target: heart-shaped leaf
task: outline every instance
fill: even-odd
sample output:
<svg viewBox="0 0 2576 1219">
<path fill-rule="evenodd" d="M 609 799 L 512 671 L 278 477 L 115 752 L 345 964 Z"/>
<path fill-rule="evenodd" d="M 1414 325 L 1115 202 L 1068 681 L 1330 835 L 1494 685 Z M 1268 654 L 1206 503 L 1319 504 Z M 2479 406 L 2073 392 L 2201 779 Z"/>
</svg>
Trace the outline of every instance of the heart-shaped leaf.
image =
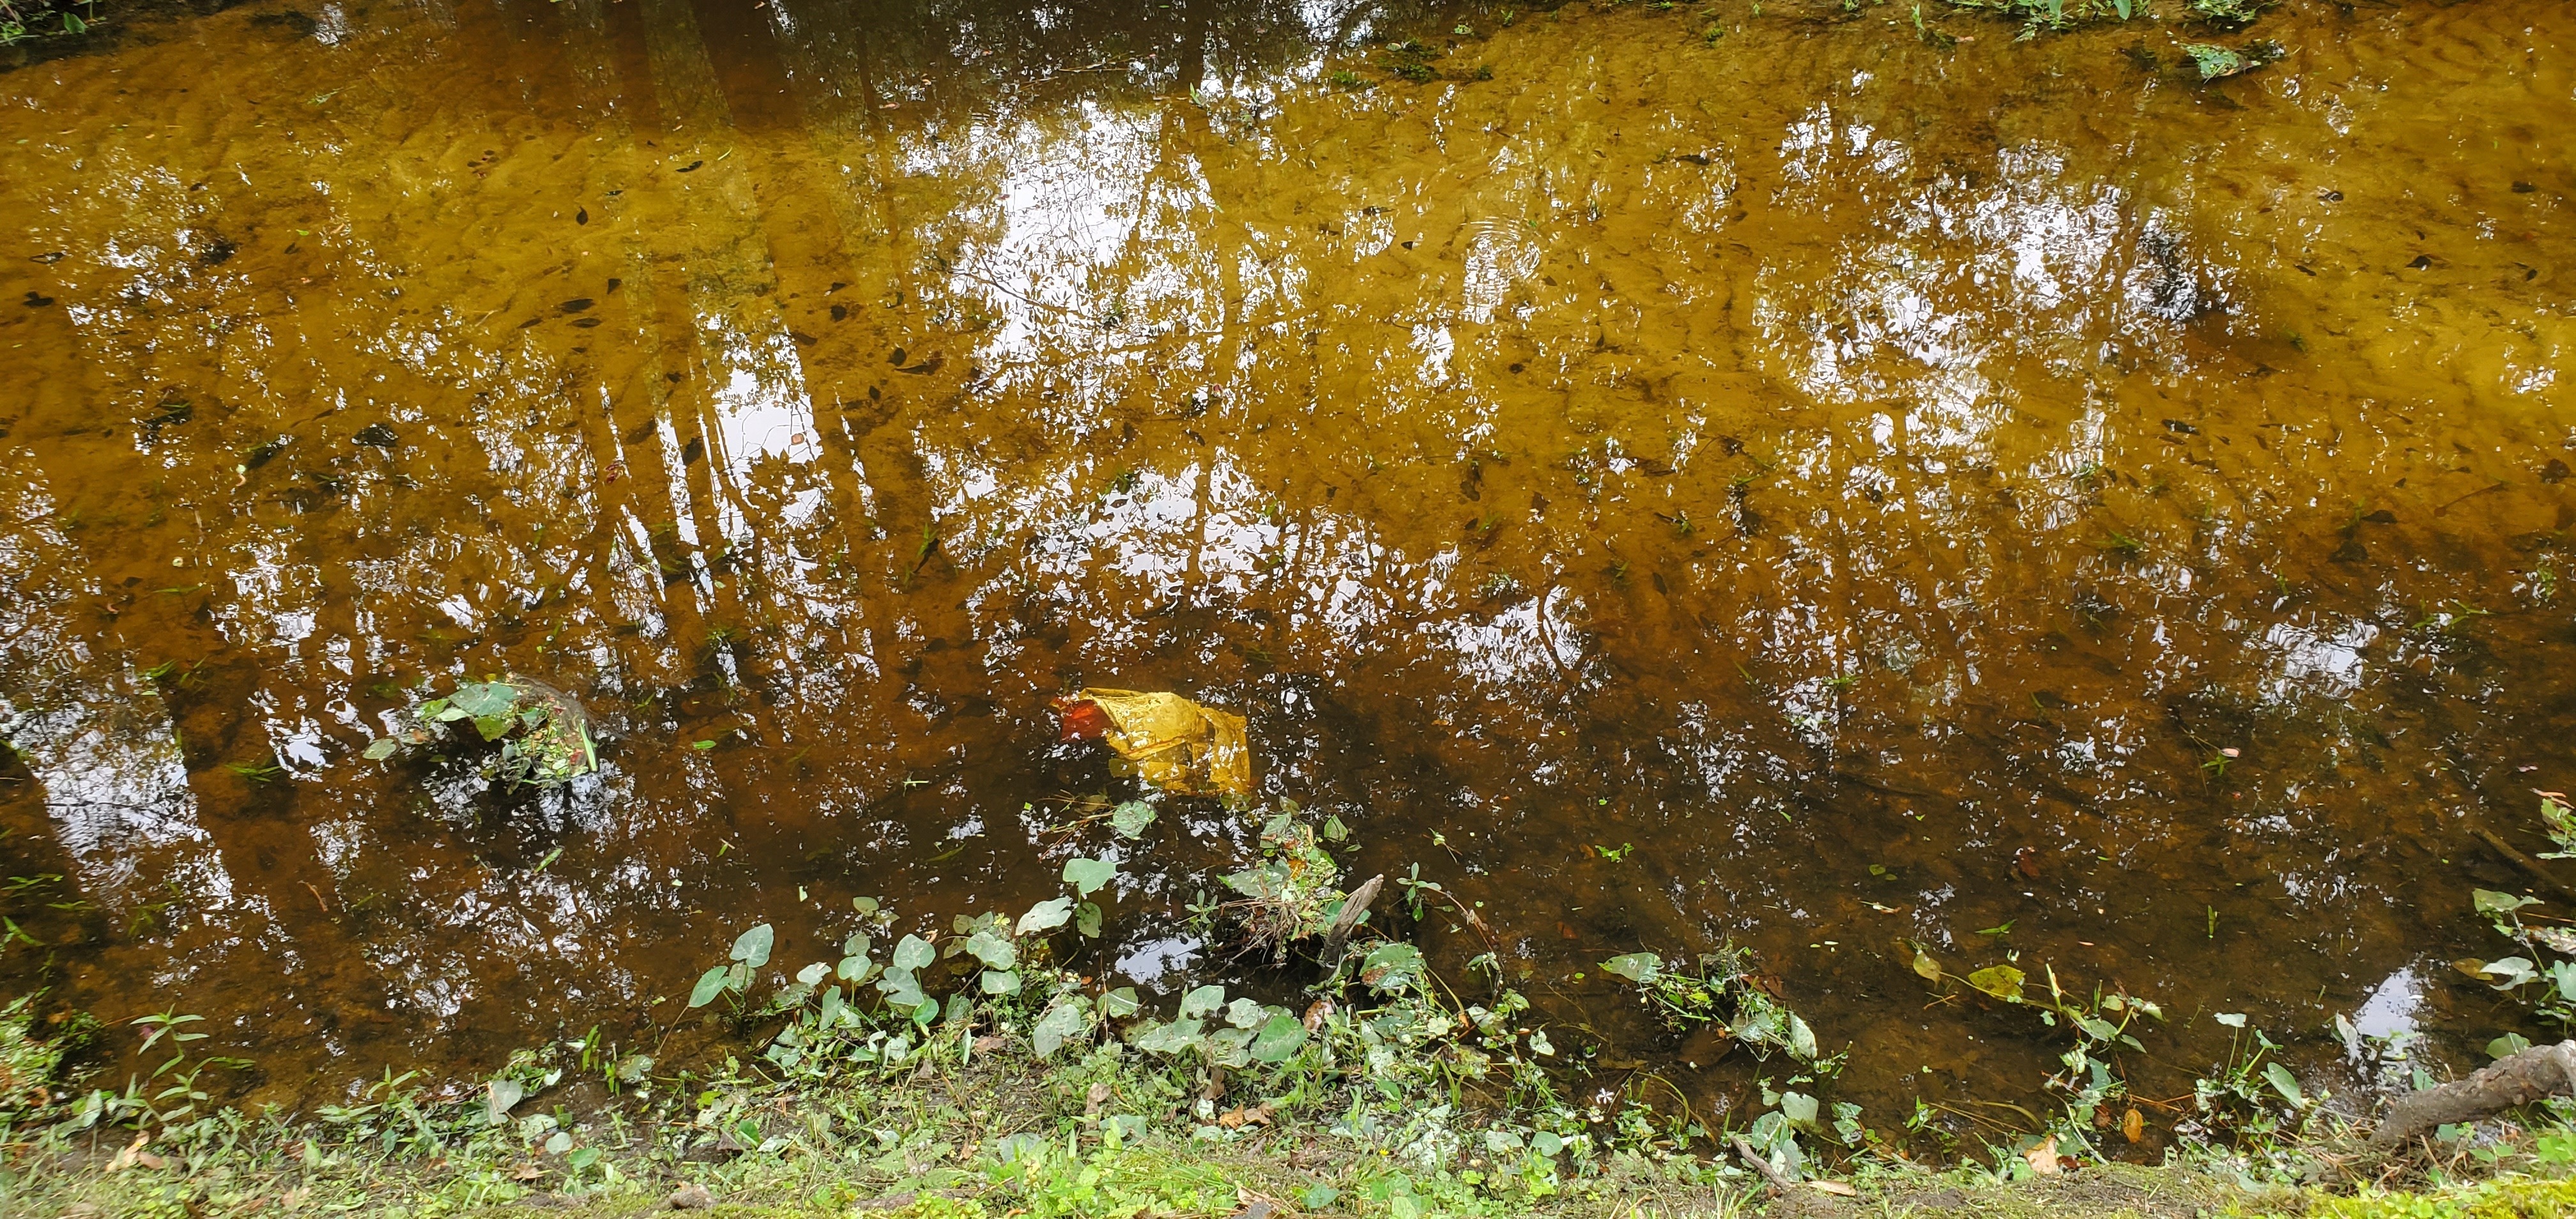
<svg viewBox="0 0 2576 1219">
<path fill-rule="evenodd" d="M 1285 1010 L 1278 1010 L 1259 1029 L 1250 1047 L 1251 1056 L 1259 1061 L 1271 1063 L 1283 1062 L 1295 1056 L 1303 1046 L 1309 1035 L 1303 1024 Z"/>
<path fill-rule="evenodd" d="M 501 1078 L 487 1082 L 487 1121 L 495 1126 L 507 1120 L 508 1111 L 523 1099 L 525 1092 L 523 1085 L 516 1080 Z"/>
<path fill-rule="evenodd" d="M 893 966 L 908 972 L 927 967 L 937 959 L 936 952 L 929 942 L 908 933 L 898 943 L 893 952 Z"/>
<path fill-rule="evenodd" d="M 1062 874 L 1064 881 L 1074 886 L 1078 895 L 1087 898 L 1114 878 L 1117 872 L 1116 865 L 1105 861 L 1078 857 L 1066 861 Z"/>
<path fill-rule="evenodd" d="M 1015 927 L 1015 934 L 1024 935 L 1051 930 L 1064 926 L 1073 917 L 1073 898 L 1059 897 L 1036 904 L 1019 919 Z"/>
<path fill-rule="evenodd" d="M 1966 979 L 1971 986 L 1993 997 L 2009 1002 L 2022 1002 L 2024 977 L 2024 972 L 2010 965 L 1998 965 L 1980 969 L 1968 975 Z"/>
<path fill-rule="evenodd" d="M 1601 963 L 1601 968 L 1606 972 L 1625 978 L 1640 985 L 1648 984 L 1661 971 L 1662 965 L 1659 957 L 1654 953 L 1639 952 L 1619 955 Z"/>
<path fill-rule="evenodd" d="M 750 929 L 737 938 L 729 953 L 730 958 L 756 969 L 768 962 L 775 942 L 774 927 L 764 922 Z"/>
<path fill-rule="evenodd" d="M 1196 988 L 1185 994 L 1180 1004 L 1179 1015 L 1184 1021 L 1204 1017 L 1216 1011 L 1224 1003 L 1224 989 L 1221 985 L 1211 984 Z"/>
<path fill-rule="evenodd" d="M 1077 995 L 1062 998 L 1036 1022 L 1031 1031 L 1033 1051 L 1041 1058 L 1051 1057 L 1064 1042 L 1084 1034 L 1090 1028 L 1090 1013 L 1083 999 Z"/>
<path fill-rule="evenodd" d="M 979 930 L 966 940 L 965 949 L 990 969 L 1008 970 L 1014 967 L 1017 960 L 1016 949 L 1010 940 L 986 930 Z"/>
<path fill-rule="evenodd" d="M 1146 829 L 1156 818 L 1155 810 L 1149 805 L 1141 801 L 1128 801 L 1113 808 L 1110 819 L 1113 830 L 1121 837 L 1132 840 L 1140 838 Z"/>
</svg>

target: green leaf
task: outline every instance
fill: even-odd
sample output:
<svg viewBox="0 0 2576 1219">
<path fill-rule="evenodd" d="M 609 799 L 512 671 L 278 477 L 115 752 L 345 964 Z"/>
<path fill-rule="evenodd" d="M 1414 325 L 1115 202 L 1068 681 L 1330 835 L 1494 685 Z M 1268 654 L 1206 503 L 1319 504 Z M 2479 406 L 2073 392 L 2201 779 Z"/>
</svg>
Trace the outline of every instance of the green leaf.
<svg viewBox="0 0 2576 1219">
<path fill-rule="evenodd" d="M 2524 907 L 2542 904 L 2539 899 L 2476 888 L 2473 892 L 2473 905 L 2478 912 L 2492 915 L 2513 913 Z"/>
<path fill-rule="evenodd" d="M 692 1009 L 704 1006 L 712 1001 L 726 989 L 729 972 L 729 966 L 716 966 L 705 972 L 694 986 L 687 1007 Z"/>
<path fill-rule="evenodd" d="M 904 968 L 889 968 L 876 983 L 877 989 L 886 996 L 888 1003 L 895 1008 L 909 1012 L 922 1006 L 927 1000 L 911 970 Z"/>
<path fill-rule="evenodd" d="M 771 924 L 763 923 L 750 929 L 737 938 L 729 953 L 730 958 L 755 969 L 767 963 L 774 945 L 775 933 Z"/>
<path fill-rule="evenodd" d="M 475 718 L 495 717 L 509 714 L 519 697 L 519 691 L 508 682 L 470 683 L 461 686 L 447 701 L 451 707 Z"/>
<path fill-rule="evenodd" d="M 1021 987 L 1021 978 L 1015 971 L 987 969 L 980 976 L 981 990 L 988 995 L 1009 995 L 1018 993 Z"/>
<path fill-rule="evenodd" d="M 2532 1044 L 2528 1039 L 2517 1033 L 2507 1033 L 2490 1041 L 2486 1047 L 2486 1052 L 2494 1059 L 2501 1060 L 2529 1048 Z"/>
<path fill-rule="evenodd" d="M 487 742 L 501 739 L 519 725 L 517 719 L 512 715 L 476 717 L 473 722 L 478 734 Z"/>
<path fill-rule="evenodd" d="M 1224 1004 L 1224 989 L 1221 985 L 1211 984 L 1196 988 L 1186 993 L 1180 1002 L 1179 1017 L 1185 1020 L 1200 1018 L 1217 1011 Z"/>
<path fill-rule="evenodd" d="M 518 1081 L 506 1078 L 497 1078 L 487 1082 L 487 1123 L 497 1125 L 507 1120 L 509 1110 L 523 1099 L 525 1092 L 524 1086 Z"/>
<path fill-rule="evenodd" d="M 1348 826 L 1336 815 L 1329 815 L 1319 830 L 1319 834 L 1325 841 L 1338 842 L 1346 840 L 1349 835 Z"/>
<path fill-rule="evenodd" d="M 855 983 L 865 982 L 875 969 L 875 964 L 864 955 L 844 956 L 839 962 L 835 972 L 843 982 Z"/>
<path fill-rule="evenodd" d="M 1118 987 L 1102 997 L 1102 1009 L 1105 1016 L 1112 1019 L 1123 1019 L 1133 1015 L 1141 1009 L 1141 1002 L 1134 987 Z"/>
<path fill-rule="evenodd" d="M 1604 971 L 1627 979 L 1642 986 L 1651 982 L 1661 971 L 1662 963 L 1656 953 L 1638 952 L 1620 955 L 1600 964 Z"/>
<path fill-rule="evenodd" d="M 1999 965 L 1980 969 L 1967 976 L 1968 983 L 1980 991 L 2001 1000 L 2018 1003 L 2022 1001 L 2025 973 L 2011 965 Z"/>
<path fill-rule="evenodd" d="M 2266 1079 L 2279 1094 L 2295 1108 L 2304 1108 L 2307 1103 L 2295 1076 L 2278 1062 L 2266 1063 L 2263 1073 Z"/>
<path fill-rule="evenodd" d="M 1007 970 L 1014 968 L 1017 960 L 1016 949 L 1011 941 L 988 930 L 979 930 L 966 940 L 965 949 L 990 969 Z"/>
<path fill-rule="evenodd" d="M 1095 859 L 1077 857 L 1065 863 L 1062 875 L 1064 881 L 1074 886 L 1079 896 L 1087 898 L 1114 878 L 1117 873 L 1116 865 Z"/>
<path fill-rule="evenodd" d="M 1942 971 L 1937 961 L 1925 948 L 1918 944 L 1914 948 L 1914 954 L 1911 966 L 1915 973 L 1926 980 L 1937 984 L 1942 976 Z"/>
<path fill-rule="evenodd" d="M 1077 930 L 1083 937 L 1098 938 L 1102 929 L 1105 914 L 1097 903 L 1087 901 L 1080 904 L 1075 911 Z"/>
<path fill-rule="evenodd" d="M 1293 1015 L 1283 1010 L 1277 1012 L 1259 1029 L 1250 1047 L 1252 1058 L 1265 1063 L 1284 1062 L 1296 1055 L 1308 1038 L 1308 1031 Z"/>
<path fill-rule="evenodd" d="M 1059 897 L 1036 904 L 1015 924 L 1015 934 L 1023 935 L 1052 930 L 1063 926 L 1072 918 L 1074 902 L 1070 897 Z"/>
<path fill-rule="evenodd" d="M 1042 1016 L 1032 1028 L 1032 1048 L 1040 1058 L 1051 1057 L 1065 1041 L 1082 1036 L 1090 1028 L 1090 1014 L 1082 998 L 1077 995 L 1062 998 Z"/>
<path fill-rule="evenodd" d="M 819 984 L 831 971 L 831 966 L 823 962 L 814 962 L 800 970 L 796 976 L 797 981 L 803 986 L 809 989 Z"/>
<path fill-rule="evenodd" d="M 1421 977 L 1422 963 L 1421 953 L 1410 944 L 1391 942 L 1375 947 L 1363 960 L 1360 970 L 1360 978 L 1366 985 L 1384 992 L 1394 992 L 1412 985 Z"/>
<path fill-rule="evenodd" d="M 937 959 L 936 951 L 929 942 L 908 933 L 897 943 L 892 956 L 893 967 L 909 972 L 927 967 Z"/>
<path fill-rule="evenodd" d="M 1262 1023 L 1265 1013 L 1262 1005 L 1248 998 L 1238 997 L 1227 1006 L 1224 1015 L 1227 1023 L 1237 1028 L 1250 1029 Z"/>
<path fill-rule="evenodd" d="M 1814 1129 L 1819 1113 L 1819 1104 L 1816 1098 L 1794 1091 L 1785 1091 L 1780 1095 L 1779 1109 L 1783 1117 L 1793 1125 Z"/>
<path fill-rule="evenodd" d="M 1202 1024 L 1199 1020 L 1186 1018 L 1167 1024 L 1155 1025 L 1136 1037 L 1133 1044 L 1137 1050 L 1166 1055 L 1177 1054 L 1196 1047 L 1201 1041 Z"/>
<path fill-rule="evenodd" d="M 380 761 L 391 757 L 400 751 L 401 743 L 396 737 L 383 737 L 370 742 L 362 753 L 364 759 Z"/>
<path fill-rule="evenodd" d="M 1803 1019 L 1794 1013 L 1790 1013 L 1787 1018 L 1788 1026 L 1788 1039 L 1786 1047 L 1793 1057 L 1806 1061 L 1813 1061 L 1818 1055 L 1819 1049 L 1815 1035 L 1812 1030 Z"/>
<path fill-rule="evenodd" d="M 1112 828 L 1119 836 L 1131 840 L 1139 839 L 1146 829 L 1156 818 L 1155 810 L 1149 805 L 1141 801 L 1128 801 L 1113 808 L 1110 819 Z"/>
</svg>

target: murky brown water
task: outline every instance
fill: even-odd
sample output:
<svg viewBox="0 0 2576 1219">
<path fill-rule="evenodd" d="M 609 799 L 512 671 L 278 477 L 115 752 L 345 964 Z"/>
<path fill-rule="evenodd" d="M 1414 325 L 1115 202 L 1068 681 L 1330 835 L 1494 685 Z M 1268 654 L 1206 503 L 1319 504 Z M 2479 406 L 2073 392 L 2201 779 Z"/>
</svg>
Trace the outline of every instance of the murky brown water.
<svg viewBox="0 0 2576 1219">
<path fill-rule="evenodd" d="M 2006 955 L 2158 998 L 2175 1021 L 2139 1066 L 2166 1095 L 2225 1048 L 2215 1009 L 2315 1041 L 2335 1011 L 2482 1044 L 2510 1016 L 2438 962 L 2495 948 L 2466 892 L 2521 881 L 2468 832 L 2484 823 L 2531 848 L 2529 788 L 2576 786 L 2569 470 L 2576 9 L 2503 3 L 2298 9 L 2265 20 L 2286 61 L 2207 88 L 2184 79 L 2170 24 L 2013 44 L 2008 27 L 1950 18 L 1956 49 L 1925 46 L 1889 7 L 1834 22 L 1722 4 L 1713 45 L 1691 11 L 1421 12 L 1200 1 L 1154 8 L 424 1 L 295 9 L 260 2 L 0 76 L 0 728 L 22 756 L 0 791 L 11 883 L 6 979 L 103 1015 L 196 1010 L 290 1102 L 394 1063 L 472 1072 L 536 1037 L 597 1024 L 637 1040 L 743 925 L 774 919 L 788 965 L 824 952 L 863 892 L 929 919 L 1044 895 L 1081 839 L 1041 835 L 1057 798 L 1112 786 L 1098 758 L 1056 747 L 1046 698 L 1079 683 L 1178 689 L 1249 715 L 1265 791 L 1338 811 L 1377 870 L 1413 862 L 1487 908 L 1511 972 L 1561 1020 L 1600 1019 L 1617 1055 L 1670 1052 L 1607 1016 L 1597 960 L 1636 949 L 1755 944 L 1828 1043 L 1855 1046 L 1843 1093 L 1891 1122 L 1914 1097 L 2026 1095 L 2054 1052 L 2025 1013 L 1928 1001 L 1893 940 L 1921 939 L 1961 973 Z M 574 690 L 607 737 L 598 779 L 509 806 L 356 756 L 393 710 L 465 676 L 507 669 Z M 1246 829 L 1212 808 L 1175 808 L 1132 859 L 1100 965 L 1160 989 L 1214 966 L 1173 917 Z M 1433 84 L 1389 80 L 1363 40 L 1456 28 Z M 1452 969 L 1484 946 L 1435 919 L 1422 935 Z"/>
</svg>

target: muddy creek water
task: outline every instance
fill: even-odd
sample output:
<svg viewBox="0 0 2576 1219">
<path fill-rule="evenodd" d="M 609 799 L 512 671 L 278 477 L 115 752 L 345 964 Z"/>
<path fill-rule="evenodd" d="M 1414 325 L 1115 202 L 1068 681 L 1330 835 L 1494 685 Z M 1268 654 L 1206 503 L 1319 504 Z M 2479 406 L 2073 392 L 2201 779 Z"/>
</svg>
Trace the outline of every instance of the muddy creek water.
<svg viewBox="0 0 2576 1219">
<path fill-rule="evenodd" d="M 2519 1019 L 2447 961 L 2503 953 L 2469 890 L 2531 885 L 2474 830 L 2538 851 L 2530 790 L 2576 787 L 2570 492 L 2576 9 L 2557 5 L 2295 7 L 2260 23 L 2283 61 L 2204 86 L 2165 21 L 2015 43 L 2012 26 L 1952 15 L 1942 48 L 1895 8 L 1416 12 L 1204 0 L 1163 7 L 427 0 L 228 9 L 0 75 L 0 728 L 18 755 L 0 781 L 8 983 L 103 1016 L 196 1011 L 263 1098 L 308 1105 L 390 1065 L 470 1077 L 530 1040 L 597 1027 L 646 1044 L 739 929 L 772 920 L 785 968 L 832 953 L 858 894 L 887 897 L 915 927 L 1051 895 L 1066 857 L 1114 850 L 1128 865 L 1088 968 L 1159 994 L 1227 969 L 1181 920 L 1204 874 L 1249 850 L 1248 819 L 1177 799 L 1142 843 L 1049 832 L 1069 798 L 1128 790 L 1088 748 L 1058 746 L 1048 697 L 1083 684 L 1175 690 L 1249 716 L 1260 790 L 1341 816 L 1362 874 L 1420 867 L 1486 911 L 1506 973 L 1550 1017 L 1721 1102 L 1744 1083 L 1644 1030 L 1597 966 L 1610 953 L 1748 944 L 1849 1068 L 1839 1091 L 1887 1123 L 1914 1101 L 2029 1097 L 2058 1049 L 2027 1011 L 1931 995 L 1901 938 L 1958 972 L 2011 959 L 2160 1000 L 2140 1091 L 2169 1097 L 2226 1051 L 2225 1009 L 2294 1042 L 2302 1072 L 2333 1074 L 2332 1016 L 2428 1032 L 2460 1058 Z M 591 709 L 603 770 L 559 792 L 501 801 L 419 765 L 360 759 L 397 711 L 469 677 L 504 671 L 553 682 Z M 1420 35 L 1438 80 L 1400 80 L 1370 40 Z M 1419 940 L 1451 972 L 1487 945 L 1436 917 Z"/>
</svg>

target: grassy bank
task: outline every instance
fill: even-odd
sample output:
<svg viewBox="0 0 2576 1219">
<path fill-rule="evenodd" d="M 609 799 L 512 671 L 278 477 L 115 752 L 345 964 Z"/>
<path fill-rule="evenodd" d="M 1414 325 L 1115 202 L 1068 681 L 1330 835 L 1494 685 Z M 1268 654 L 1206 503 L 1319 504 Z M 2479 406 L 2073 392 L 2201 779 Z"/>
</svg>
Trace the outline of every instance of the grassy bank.
<svg viewBox="0 0 2576 1219">
<path fill-rule="evenodd" d="M 1376 882 L 1344 891 L 1331 849 L 1338 823 L 1313 826 L 1291 811 L 1264 815 L 1260 857 L 1205 903 L 1193 932 L 1312 980 L 1290 1007 L 1202 985 L 1164 1012 L 1059 964 L 1058 948 L 1101 931 L 1094 895 L 1117 877 L 1108 859 L 1071 858 L 1061 896 L 924 935 L 864 898 L 837 920 L 838 960 L 774 964 L 772 927 L 748 928 L 656 1025 L 641 1050 L 590 1035 L 522 1050 L 480 1082 L 386 1074 L 309 1113 L 248 1112 L 219 1102 L 240 1062 L 196 1055 L 192 1016 L 161 1013 L 112 1030 L 24 999 L 0 1014 L 0 1210 L 13 1215 L 471 1214 L 545 1210 L 601 1216 L 706 1206 L 734 1214 L 984 1216 L 1352 1214 L 1365 1215 L 2138 1214 L 2537 1215 L 2576 1211 L 2576 1106 L 2553 1100 L 2517 1120 L 2453 1129 L 2396 1159 L 2372 1154 L 2355 1135 L 2360 1113 L 2302 1090 L 2249 1028 L 2222 1073 L 2200 1082 L 2184 1138 L 2159 1166 L 2116 1161 L 2126 1099 L 2118 1060 L 2162 1014 L 2142 998 L 2071 990 L 2000 966 L 1956 978 L 1918 947 L 1923 980 L 2026 1009 L 2068 1046 L 2046 1088 L 2062 1107 L 2033 1131 L 1931 1130 L 1929 1110 L 1896 1121 L 1832 1100 L 1839 1057 L 1731 950 L 1682 961 L 1637 952 L 1601 963 L 1671 1028 L 1720 1036 L 1761 1075 L 1761 1111 L 1703 1119 L 1645 1072 L 1599 1063 L 1574 1030 L 1541 1028 L 1493 968 L 1435 978 L 1410 944 L 1372 932 Z M 1404 879 L 1381 908 L 1473 923 L 1478 916 L 1432 883 Z M 113 1045 L 124 1079 L 63 1065 Z M 1131 803 L 1112 822 L 1140 833 L 1152 810 Z"/>
</svg>

